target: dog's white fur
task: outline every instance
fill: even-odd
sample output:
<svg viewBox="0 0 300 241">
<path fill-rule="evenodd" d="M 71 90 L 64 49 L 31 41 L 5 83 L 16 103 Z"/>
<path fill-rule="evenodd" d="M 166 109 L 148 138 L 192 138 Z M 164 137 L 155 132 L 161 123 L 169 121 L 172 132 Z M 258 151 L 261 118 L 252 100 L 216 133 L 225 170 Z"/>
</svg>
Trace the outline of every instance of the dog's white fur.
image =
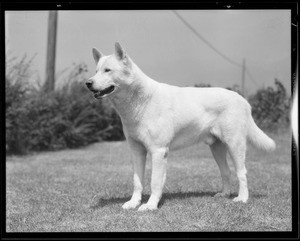
<svg viewBox="0 0 300 241">
<path fill-rule="evenodd" d="M 141 197 L 144 184 L 144 176 L 146 153 L 150 155 L 152 162 L 151 195 L 147 203 L 140 206 L 139 211 L 156 209 L 161 197 L 166 178 L 167 158 L 169 151 L 191 145 L 202 141 L 209 145 L 213 155 L 219 167 L 223 184 L 222 190 L 217 196 L 228 196 L 230 192 L 230 170 L 226 158 L 227 151 L 233 161 L 239 182 L 239 191 L 238 196 L 232 200 L 246 202 L 249 196 L 247 185 L 245 162 L 246 146 L 247 138 L 256 146 L 265 150 L 275 150 L 275 142 L 258 128 L 251 115 L 251 108 L 248 102 L 240 95 L 232 91 L 221 88 L 205 88 L 179 87 L 157 82 L 143 73 L 124 51 L 119 43 L 115 43 L 115 54 L 109 56 L 105 56 L 97 50 L 93 48 L 93 55 L 98 68 L 96 74 L 87 81 L 89 89 L 94 92 L 96 98 L 106 97 L 111 101 L 121 118 L 125 136 L 133 153 L 134 181 L 134 191 L 131 199 L 122 206 L 125 210 L 135 208 L 141 203 Z M 104 94 L 99 91 L 114 85 L 114 90 L 110 93 Z"/>
</svg>

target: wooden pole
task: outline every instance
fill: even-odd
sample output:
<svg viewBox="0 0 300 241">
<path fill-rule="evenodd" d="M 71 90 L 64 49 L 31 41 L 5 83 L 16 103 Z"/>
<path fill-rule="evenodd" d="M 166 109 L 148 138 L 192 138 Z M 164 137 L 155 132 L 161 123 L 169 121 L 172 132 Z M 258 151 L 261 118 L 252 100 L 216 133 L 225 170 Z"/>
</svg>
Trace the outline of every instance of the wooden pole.
<svg viewBox="0 0 300 241">
<path fill-rule="evenodd" d="M 243 63 L 242 72 L 242 76 L 241 91 L 242 93 L 241 94 L 245 97 L 246 97 L 245 94 L 246 96 L 245 87 L 245 80 L 246 66 L 246 62 L 244 57 L 243 59 Z"/>
<path fill-rule="evenodd" d="M 46 71 L 46 78 L 44 86 L 44 90 L 47 92 L 53 91 L 55 87 L 55 64 L 56 44 L 57 23 L 57 11 L 49 11 L 48 26 L 48 35 L 47 50 Z"/>
</svg>

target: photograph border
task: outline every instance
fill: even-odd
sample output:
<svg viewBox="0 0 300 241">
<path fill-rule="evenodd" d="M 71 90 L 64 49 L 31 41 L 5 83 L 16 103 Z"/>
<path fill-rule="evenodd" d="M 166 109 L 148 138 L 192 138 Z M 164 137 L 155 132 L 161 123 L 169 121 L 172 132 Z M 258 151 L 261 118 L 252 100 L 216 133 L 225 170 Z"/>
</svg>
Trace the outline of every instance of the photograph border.
<svg viewBox="0 0 300 241">
<path fill-rule="evenodd" d="M 179 2 L 159 1 L 146 2 L 130 1 L 126 2 L 114 1 L 85 2 L 73 1 L 46 2 L 44 3 L 35 1 L 27 2 L 18 2 L 10 1 L 0 3 L 1 31 L 1 70 L 2 80 L 5 80 L 5 63 L 4 59 L 5 55 L 5 11 L 54 10 L 122 10 L 186 10 L 190 9 L 195 10 L 201 10 L 205 9 L 210 10 L 223 9 L 242 10 L 251 9 L 255 10 L 282 9 L 287 9 L 291 10 L 291 77 L 292 98 L 294 95 L 297 81 L 298 61 L 297 57 L 298 49 L 298 1 L 278 2 L 233 2 L 229 1 L 223 2 L 203 2 L 195 1 Z M 19 232 L 21 233 L 6 232 L 6 189 L 5 140 L 5 118 L 2 119 L 1 151 L 3 159 L 1 163 L 1 235 L 2 240 L 15 239 L 59 239 L 70 240 L 87 239 L 91 240 L 116 239 L 141 239 L 145 240 L 154 238 L 167 240 L 190 239 L 221 239 L 225 240 L 242 239 L 253 239 L 257 238 L 270 239 L 299 239 L 299 234 L 299 154 L 294 138 L 293 137 L 291 149 L 292 161 L 291 165 L 292 175 L 292 232 L 158 232 L 144 233 L 128 232 L 108 233 L 104 232 L 92 233 L 75 232 L 65 233 L 57 233 Z M 5 90 L 4 81 L 1 81 L 2 101 L 1 116 L 4 117 Z"/>
</svg>

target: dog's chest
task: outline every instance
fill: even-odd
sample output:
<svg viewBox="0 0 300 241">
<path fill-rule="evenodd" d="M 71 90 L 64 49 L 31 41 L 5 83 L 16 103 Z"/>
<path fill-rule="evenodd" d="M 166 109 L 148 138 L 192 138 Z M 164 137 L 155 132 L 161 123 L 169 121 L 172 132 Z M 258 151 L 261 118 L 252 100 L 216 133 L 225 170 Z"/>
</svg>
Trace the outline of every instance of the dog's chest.
<svg viewBox="0 0 300 241">
<path fill-rule="evenodd" d="M 144 145 L 147 149 L 151 149 L 154 146 L 167 146 L 171 141 L 174 134 L 172 123 L 170 119 L 161 117 L 156 118 L 143 118 L 142 120 L 135 122 L 123 122 L 123 128 L 127 136 L 136 141 Z"/>
<path fill-rule="evenodd" d="M 170 150 L 174 150 L 184 148 L 203 141 L 208 144 L 209 144 L 214 140 L 208 130 L 203 130 L 198 122 L 193 122 L 185 123 L 185 125 L 176 128 L 171 120 L 167 122 L 158 120 L 154 121 L 147 121 L 139 123 L 131 124 L 124 125 L 124 129 L 129 137 L 134 140 L 144 145 L 147 149 L 151 149 L 154 146 L 169 146 Z"/>
</svg>

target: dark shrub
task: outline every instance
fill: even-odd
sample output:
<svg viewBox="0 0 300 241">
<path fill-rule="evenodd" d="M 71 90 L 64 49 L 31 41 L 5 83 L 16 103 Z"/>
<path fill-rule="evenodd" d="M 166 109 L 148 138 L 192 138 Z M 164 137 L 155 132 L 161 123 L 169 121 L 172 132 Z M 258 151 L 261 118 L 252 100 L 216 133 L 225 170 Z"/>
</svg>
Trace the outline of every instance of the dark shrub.
<svg viewBox="0 0 300 241">
<path fill-rule="evenodd" d="M 118 116 L 108 103 L 94 99 L 93 95 L 87 90 L 84 84 L 84 72 L 86 72 L 85 65 L 79 64 L 71 72 L 66 83 L 51 93 L 46 93 L 38 89 L 30 88 L 32 89 L 25 88 L 25 82 L 17 81 L 12 81 L 6 74 L 6 145 L 9 153 L 25 153 L 29 151 L 56 150 L 66 148 L 75 148 L 80 146 L 84 146 L 97 141 L 120 140 L 124 139 L 121 122 Z"/>
<path fill-rule="evenodd" d="M 271 87 L 266 88 L 258 90 L 257 93 L 249 97 L 249 102 L 252 107 L 252 114 L 257 124 L 261 127 L 265 129 L 271 129 L 269 130 L 275 129 L 279 127 L 288 126 L 290 119 L 290 107 L 291 99 L 287 95 L 286 90 L 282 84 L 278 79 L 275 79 L 275 88 Z"/>
<path fill-rule="evenodd" d="M 32 74 L 30 70 L 30 66 L 33 59 L 34 58 L 28 59 L 25 54 L 20 60 L 13 58 L 9 59 L 5 55 L 5 62 L 6 66 L 5 73 L 5 95 L 6 135 L 6 149 L 13 152 L 20 153 L 24 151 L 23 142 L 23 137 L 19 127 L 20 123 L 22 123 L 22 117 L 19 115 L 22 110 L 23 103 L 27 95 L 31 90 L 31 86 L 28 84 Z"/>
</svg>

